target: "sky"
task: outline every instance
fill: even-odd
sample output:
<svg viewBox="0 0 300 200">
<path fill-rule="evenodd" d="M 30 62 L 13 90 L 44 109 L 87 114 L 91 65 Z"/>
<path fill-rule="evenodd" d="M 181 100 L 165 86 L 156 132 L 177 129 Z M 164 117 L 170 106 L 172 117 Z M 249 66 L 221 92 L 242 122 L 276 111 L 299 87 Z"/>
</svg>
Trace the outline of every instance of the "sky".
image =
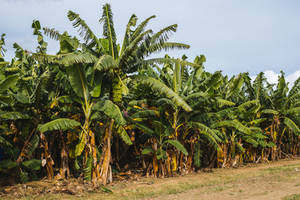
<svg viewBox="0 0 300 200">
<path fill-rule="evenodd" d="M 15 41 L 24 48 L 32 51 L 37 47 L 36 39 L 32 34 L 31 22 L 35 19 L 39 20 L 43 27 L 55 28 L 61 32 L 66 31 L 73 35 L 78 35 L 67 18 L 67 11 L 71 10 L 78 13 L 98 36 L 102 37 L 102 26 L 98 21 L 102 13 L 102 4 L 111 3 L 118 42 L 121 43 L 128 20 L 133 13 L 139 17 L 139 22 L 152 15 L 157 15 L 149 24 L 148 28 L 158 31 L 164 27 L 173 24 L 178 24 L 178 31 L 171 37 L 170 41 L 182 42 L 192 46 L 187 50 L 179 50 L 167 52 L 170 56 L 180 57 L 184 54 L 188 56 L 191 61 L 198 55 L 204 54 L 208 58 L 204 68 L 211 72 L 221 70 L 226 74 L 231 75 L 243 72 L 249 72 L 252 77 L 262 71 L 266 73 L 268 80 L 275 83 L 280 70 L 284 71 L 289 82 L 296 80 L 300 75 L 300 0 L 294 0 L 177 0 L 110 0 L 105 1 L 99 0 L 0 0 L 0 34 L 6 33 L 6 58 L 10 59 L 14 53 L 12 45 Z M 47 38 L 49 53 L 55 53 L 58 48 L 57 42 Z"/>
</svg>

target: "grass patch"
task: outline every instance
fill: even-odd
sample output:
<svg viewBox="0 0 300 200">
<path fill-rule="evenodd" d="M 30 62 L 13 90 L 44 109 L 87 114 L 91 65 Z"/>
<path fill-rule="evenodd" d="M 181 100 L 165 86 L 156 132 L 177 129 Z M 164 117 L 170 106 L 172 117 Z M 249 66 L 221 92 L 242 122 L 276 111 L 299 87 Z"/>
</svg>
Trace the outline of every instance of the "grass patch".
<svg viewBox="0 0 300 200">
<path fill-rule="evenodd" d="M 300 200 L 300 194 L 294 194 L 292 195 L 287 196 L 283 198 L 281 199 L 283 200 Z"/>
<path fill-rule="evenodd" d="M 262 170 L 270 173 L 274 173 L 285 172 L 293 171 L 296 169 L 294 168 L 300 167 L 300 165 L 298 164 L 294 164 L 292 165 L 288 165 L 277 167 L 272 167 L 265 169 Z"/>
</svg>

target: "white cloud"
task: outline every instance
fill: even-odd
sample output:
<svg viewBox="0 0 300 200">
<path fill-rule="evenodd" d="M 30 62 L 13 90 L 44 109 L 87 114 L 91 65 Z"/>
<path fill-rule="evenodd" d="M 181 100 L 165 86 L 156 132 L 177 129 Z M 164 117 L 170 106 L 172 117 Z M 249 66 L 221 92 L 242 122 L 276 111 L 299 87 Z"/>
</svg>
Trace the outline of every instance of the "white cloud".
<svg viewBox="0 0 300 200">
<path fill-rule="evenodd" d="M 267 70 L 264 72 L 266 79 L 267 77 L 267 81 L 272 84 L 273 84 L 277 83 L 278 77 L 279 74 L 278 74 L 271 70 Z"/>
<path fill-rule="evenodd" d="M 290 84 L 288 85 L 293 86 L 294 81 L 296 81 L 300 76 L 300 70 L 297 71 L 287 76 L 286 79 L 287 82 L 290 82 Z"/>
</svg>

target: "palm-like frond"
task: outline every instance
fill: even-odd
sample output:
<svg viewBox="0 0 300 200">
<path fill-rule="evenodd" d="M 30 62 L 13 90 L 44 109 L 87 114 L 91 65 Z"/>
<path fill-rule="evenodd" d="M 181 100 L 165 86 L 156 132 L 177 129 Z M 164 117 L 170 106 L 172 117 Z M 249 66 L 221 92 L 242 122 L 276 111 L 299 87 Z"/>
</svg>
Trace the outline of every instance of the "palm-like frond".
<svg viewBox="0 0 300 200">
<path fill-rule="evenodd" d="M 276 110 L 270 109 L 266 109 L 262 110 L 262 113 L 267 114 L 277 115 L 280 113 Z"/>
<path fill-rule="evenodd" d="M 187 101 L 188 101 L 192 99 L 206 98 L 209 97 L 208 93 L 204 92 L 197 92 L 193 93 L 183 98 Z"/>
<path fill-rule="evenodd" d="M 256 106 L 258 103 L 258 101 L 257 100 L 253 100 L 251 101 L 247 101 L 238 106 L 238 110 L 241 112 L 245 112 L 249 110 L 252 106 Z"/>
<path fill-rule="evenodd" d="M 29 119 L 30 117 L 26 114 L 20 112 L 12 111 L 11 112 L 7 111 L 3 111 L 1 112 L 0 113 L 0 119 L 5 120 L 12 120 L 25 119 Z"/>
<path fill-rule="evenodd" d="M 51 39 L 60 40 L 60 39 L 62 36 L 63 35 L 53 28 L 45 28 L 47 27 L 43 28 L 44 33 L 45 35 L 50 37 Z"/>
<path fill-rule="evenodd" d="M 264 78 L 264 73 L 262 72 L 260 73 L 259 73 L 254 81 L 254 84 L 253 84 L 256 96 L 257 101 L 258 100 L 262 100 L 260 99 L 263 95 L 263 84 L 266 80 L 265 76 Z"/>
<path fill-rule="evenodd" d="M 288 89 L 287 84 L 285 80 L 284 74 L 281 70 L 281 75 L 278 80 L 278 83 L 276 89 L 273 94 L 273 102 L 276 108 L 279 108 L 283 106 L 287 99 L 287 95 Z"/>
<path fill-rule="evenodd" d="M 232 108 L 227 108 L 219 111 L 215 113 L 212 113 L 213 116 L 215 116 L 219 119 L 235 119 L 237 117 L 236 114 L 236 108 L 234 107 L 230 107 Z"/>
<path fill-rule="evenodd" d="M 118 67 L 116 62 L 114 58 L 112 56 L 108 55 L 104 55 L 100 57 L 96 63 L 95 62 L 94 68 L 100 71 L 105 71 L 116 68 Z"/>
<path fill-rule="evenodd" d="M 216 145 L 218 145 L 219 142 L 221 142 L 221 140 L 217 134 L 216 131 L 203 124 L 199 122 L 187 122 L 188 126 L 189 126 L 198 130 L 199 130 L 200 134 L 210 135 L 210 137 L 212 137 L 215 144 Z"/>
<path fill-rule="evenodd" d="M 297 135 L 300 135 L 300 130 L 296 123 L 294 121 L 287 117 L 285 117 L 284 120 L 284 124 Z"/>
<path fill-rule="evenodd" d="M 156 53 L 161 51 L 162 50 L 166 51 L 171 50 L 178 49 L 176 50 L 185 49 L 189 49 L 190 47 L 191 46 L 186 44 L 174 42 L 166 42 L 161 44 L 159 43 L 150 45 L 147 49 L 147 51 L 145 53 L 146 56 L 152 53 Z"/>
<path fill-rule="evenodd" d="M 9 64 L 9 62 L 1 62 L 0 60 L 0 64 L 1 68 L 3 66 L 5 66 Z"/>
<path fill-rule="evenodd" d="M 131 32 L 131 28 L 130 30 L 131 27 L 136 25 L 137 19 L 137 17 L 134 13 L 130 18 L 128 23 L 127 24 L 125 33 L 123 41 L 122 48 L 120 52 L 121 55 L 125 49 L 125 47 L 127 47 L 130 42 L 131 38 L 130 36 Z"/>
<path fill-rule="evenodd" d="M 159 98 L 156 103 L 158 106 L 166 106 L 166 105 L 171 107 L 171 108 L 175 110 L 177 107 L 175 103 L 171 100 L 167 98 Z"/>
<path fill-rule="evenodd" d="M 22 165 L 28 169 L 32 170 L 36 170 L 36 171 L 40 170 L 42 162 L 41 164 L 41 160 L 35 159 L 30 159 L 32 160 L 28 160 L 24 162 L 22 162 Z"/>
<path fill-rule="evenodd" d="M 62 64 L 66 66 L 70 66 L 76 64 L 89 64 L 97 62 L 97 58 L 93 55 L 89 53 L 73 52 L 75 53 L 70 53 L 63 55 L 61 55 L 58 61 L 58 63 Z"/>
<path fill-rule="evenodd" d="M 74 65 L 67 67 L 67 72 L 69 77 L 69 81 L 75 93 L 80 97 L 85 99 L 85 101 L 88 101 L 89 97 L 89 93 L 88 84 L 86 76 L 86 73 L 85 73 L 82 65 L 78 64 L 77 64 L 75 65 Z"/>
<path fill-rule="evenodd" d="M 79 14 L 76 13 L 72 11 L 69 11 L 67 17 L 68 15 L 69 20 L 73 22 L 73 27 L 78 29 L 80 36 L 82 36 L 85 42 L 89 45 L 93 44 L 96 45 L 97 45 L 97 47 L 100 51 L 102 48 L 102 46 L 99 40 L 93 32 L 86 23 L 85 21 L 80 18 Z"/>
<path fill-rule="evenodd" d="M 292 105 L 294 105 L 295 102 L 300 99 L 300 77 L 295 81 L 293 86 L 289 92 L 286 100 L 283 107 L 286 108 L 287 108 Z"/>
<path fill-rule="evenodd" d="M 153 130 L 150 128 L 149 128 L 145 125 L 141 123 L 135 122 L 133 119 L 132 122 L 134 122 L 134 127 L 135 127 L 140 130 L 144 133 L 148 135 L 153 136 L 155 134 L 154 130 Z"/>
<path fill-rule="evenodd" d="M 118 53 L 116 41 L 116 34 L 114 29 L 113 16 L 110 5 L 109 4 L 105 4 L 103 7 L 103 12 L 102 17 L 99 22 L 103 22 L 103 34 L 105 38 L 109 40 L 109 48 L 110 54 L 113 58 L 117 58 L 118 57 Z"/>
<path fill-rule="evenodd" d="M 86 165 L 84 169 L 83 170 L 84 175 L 84 179 L 90 181 L 92 177 L 93 159 L 91 156 L 89 156 L 86 162 Z"/>
<path fill-rule="evenodd" d="M 222 71 L 218 71 L 216 72 L 210 76 L 205 79 L 205 81 L 200 84 L 200 88 L 204 88 L 203 89 L 207 91 L 205 92 L 213 91 L 219 88 L 223 82 L 223 78 L 221 72 Z"/>
<path fill-rule="evenodd" d="M 146 99 L 143 99 L 139 100 L 133 100 L 128 103 L 129 106 L 133 106 L 137 105 L 146 104 L 147 102 L 147 100 Z"/>
<path fill-rule="evenodd" d="M 11 159 L 8 159 L 0 161 L 0 171 L 4 171 L 5 170 L 14 168 L 18 166 L 19 165 L 15 162 L 10 160 Z"/>
<path fill-rule="evenodd" d="M 39 102 L 37 101 L 41 100 L 42 96 L 46 90 L 47 85 L 49 87 L 50 84 L 52 84 L 53 77 L 53 73 L 52 73 L 47 70 L 45 70 L 40 76 L 38 79 L 37 84 L 34 90 L 34 91 L 31 96 L 31 101 L 32 99 L 36 100 L 33 102 Z M 25 99 L 25 100 L 29 101 L 26 99 Z"/>
<path fill-rule="evenodd" d="M 185 155 L 186 155 L 187 157 L 188 153 L 185 147 L 177 140 L 166 140 L 165 143 L 169 144 L 176 148 L 176 149 L 180 151 Z"/>
<path fill-rule="evenodd" d="M 296 94 L 300 92 L 300 76 L 299 79 L 298 77 L 296 81 L 295 81 L 293 86 L 290 91 L 288 95 L 289 97 L 294 95 L 295 94 Z"/>
<path fill-rule="evenodd" d="M 255 91 L 251 82 L 251 79 L 248 73 L 244 73 L 243 76 L 246 89 L 245 90 L 249 95 L 251 99 L 255 99 L 256 98 L 255 93 Z"/>
<path fill-rule="evenodd" d="M 60 119 L 56 119 L 44 124 L 39 125 L 37 130 L 43 133 L 47 131 L 61 130 L 65 131 L 66 130 L 68 130 L 82 125 L 77 121 L 71 119 L 65 118 L 58 118 Z"/>
<path fill-rule="evenodd" d="M 293 107 L 289 109 L 285 111 L 283 111 L 287 114 L 291 114 L 300 115 L 300 107 Z"/>
<path fill-rule="evenodd" d="M 144 32 L 137 37 L 132 41 L 129 44 L 125 49 L 121 55 L 120 54 L 119 62 L 121 66 L 127 65 L 128 61 L 125 61 L 131 58 L 129 57 L 132 56 L 132 52 L 136 50 L 137 46 L 144 38 L 145 37 L 149 36 L 150 33 L 152 33 L 152 30 L 148 30 Z"/>
<path fill-rule="evenodd" d="M 190 111 L 192 111 L 191 107 L 176 93 L 171 89 L 161 82 L 160 81 L 150 77 L 139 77 L 139 84 L 147 85 L 149 87 L 154 91 L 158 92 L 160 94 L 164 95 L 173 101 L 176 105 L 181 107 L 185 110 L 189 112 Z"/>
<path fill-rule="evenodd" d="M 215 99 L 217 100 L 217 103 L 220 108 L 224 107 L 225 106 L 233 106 L 236 104 L 234 102 L 219 98 Z"/>
<path fill-rule="evenodd" d="M 233 79 L 232 80 L 230 83 L 230 85 L 227 91 L 226 98 L 229 98 L 234 94 L 239 92 L 244 82 L 244 79 L 242 74 L 238 74 L 240 75 L 238 76 Z"/>
<path fill-rule="evenodd" d="M 0 62 L 3 62 L 4 61 L 3 56 L 4 58 L 4 52 L 6 51 L 3 46 L 5 45 L 5 38 L 4 40 L 5 34 L 3 34 L 1 35 L 0 44 Z"/>
<path fill-rule="evenodd" d="M 228 127 L 234 128 L 239 131 L 246 134 L 251 134 L 251 130 L 247 127 L 245 126 L 237 120 L 228 120 L 224 121 L 218 122 L 212 125 L 213 128 Z"/>
<path fill-rule="evenodd" d="M 33 59 L 34 59 L 42 63 L 44 62 L 54 64 L 54 63 L 58 63 L 59 57 L 56 55 L 52 55 L 37 53 L 32 53 L 31 55 Z M 11 70 L 14 71 L 19 71 L 20 69 L 19 70 L 15 69 L 11 68 L 13 69 L 8 70 L 11 71 Z"/>
<path fill-rule="evenodd" d="M 294 95 L 289 95 L 289 97 L 288 97 L 283 105 L 283 108 L 288 108 L 290 106 L 296 105 L 296 102 L 300 100 L 300 92 L 296 93 L 292 94 Z"/>
<path fill-rule="evenodd" d="M 153 16 L 151 16 L 143 21 L 143 22 L 140 23 L 131 35 L 131 39 L 133 40 L 141 34 L 144 30 L 150 20 L 156 17 L 154 14 Z"/>
<path fill-rule="evenodd" d="M 179 61 L 178 60 L 173 58 L 151 58 L 153 59 L 142 60 L 140 64 L 148 65 L 155 64 L 174 64 Z M 199 67 L 201 66 L 199 64 L 186 61 L 180 60 L 180 65 L 184 66 Z"/>
<path fill-rule="evenodd" d="M 132 145 L 132 141 L 131 140 L 125 129 L 121 126 L 119 126 L 117 130 L 117 132 L 124 142 L 128 145 Z"/>
<path fill-rule="evenodd" d="M 125 125 L 126 123 L 125 119 L 124 119 L 122 114 L 118 106 L 113 103 L 113 102 L 109 100 L 104 100 L 106 101 L 101 101 L 95 104 L 93 107 L 94 110 L 103 112 L 104 114 L 110 118 L 115 120 L 117 124 L 121 125 Z"/>
<path fill-rule="evenodd" d="M 139 111 L 135 113 L 130 117 L 132 118 L 146 118 L 155 117 L 159 115 L 159 112 L 154 110 L 141 110 L 143 111 Z"/>
<path fill-rule="evenodd" d="M 0 93 L 2 93 L 8 89 L 9 88 L 15 85 L 19 79 L 18 75 L 11 75 L 9 76 L 5 79 L 0 82 Z"/>
<path fill-rule="evenodd" d="M 248 124 L 252 125 L 256 125 L 260 124 L 266 120 L 268 118 L 259 118 L 261 119 L 256 119 L 249 122 Z"/>
<path fill-rule="evenodd" d="M 169 39 L 170 32 L 171 33 L 176 32 L 178 24 L 177 26 L 177 24 L 173 24 L 173 25 L 168 26 L 164 28 L 158 32 L 154 34 L 151 38 L 151 42 L 154 43 L 158 43 L 162 44 Z"/>
</svg>

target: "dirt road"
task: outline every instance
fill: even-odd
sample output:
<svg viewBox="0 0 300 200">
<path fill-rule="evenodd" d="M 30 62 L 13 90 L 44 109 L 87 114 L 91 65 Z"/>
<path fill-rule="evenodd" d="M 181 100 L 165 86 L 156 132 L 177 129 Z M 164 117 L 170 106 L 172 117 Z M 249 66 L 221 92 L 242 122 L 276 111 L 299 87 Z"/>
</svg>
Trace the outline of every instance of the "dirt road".
<svg viewBox="0 0 300 200">
<path fill-rule="evenodd" d="M 194 200 L 205 199 L 210 200 L 221 199 L 225 200 L 242 199 L 252 200 L 263 199 L 267 200 L 278 199 L 300 199 L 300 160 L 295 161 L 290 161 L 274 163 L 267 165 L 261 165 L 251 168 L 232 169 L 224 170 L 218 170 L 214 173 L 207 175 L 198 175 L 194 177 L 191 177 L 187 180 L 179 180 L 178 185 L 181 181 L 183 182 L 192 183 L 196 188 L 180 193 L 161 196 L 151 199 Z"/>
<path fill-rule="evenodd" d="M 117 182 L 107 187 L 114 192 L 111 194 L 98 192 L 94 193 L 82 193 L 74 195 L 60 194 L 46 194 L 35 196 L 28 196 L 21 199 L 97 199 L 118 200 L 122 199 L 127 200 L 141 199 L 154 200 L 198 200 L 202 199 L 209 200 L 217 199 L 228 200 L 261 199 L 270 200 L 274 199 L 293 200 L 300 200 L 300 158 L 292 160 L 285 160 L 262 164 L 250 165 L 234 169 L 213 169 L 213 172 L 201 172 L 188 175 L 162 179 L 152 178 L 138 178 L 134 180 Z"/>
<path fill-rule="evenodd" d="M 202 172 L 175 178 L 159 179 L 146 179 L 131 183 L 119 190 L 117 185 L 115 189 L 115 194 L 111 196 L 111 199 L 151 199 L 164 200 L 168 199 L 177 200 L 195 200 L 204 199 L 211 200 L 220 199 L 224 200 L 243 199 L 254 199 L 252 200 L 263 199 L 269 200 L 276 199 L 300 199 L 300 159 L 295 160 L 281 161 L 265 164 L 261 164 L 252 166 L 248 166 L 235 169 L 216 169 L 211 173 L 206 173 Z M 109 195 L 105 197 L 110 199 Z"/>
</svg>

